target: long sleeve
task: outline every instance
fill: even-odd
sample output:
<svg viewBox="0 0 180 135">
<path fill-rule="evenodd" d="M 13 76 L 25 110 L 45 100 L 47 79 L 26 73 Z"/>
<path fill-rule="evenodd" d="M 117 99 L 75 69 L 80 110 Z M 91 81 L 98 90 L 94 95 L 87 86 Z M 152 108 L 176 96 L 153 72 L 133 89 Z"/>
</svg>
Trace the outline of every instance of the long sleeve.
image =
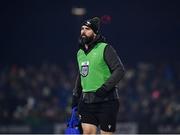
<svg viewBox="0 0 180 135">
<path fill-rule="evenodd" d="M 110 77 L 103 85 L 104 88 L 108 91 L 112 89 L 123 77 L 125 73 L 125 70 L 123 65 L 120 59 L 115 50 L 112 46 L 108 45 L 107 45 L 104 52 L 104 59 L 106 62 L 111 72 L 112 73 Z"/>
<path fill-rule="evenodd" d="M 80 78 L 80 74 L 78 73 L 75 83 L 75 86 L 73 90 L 72 104 L 72 107 L 77 106 L 79 102 L 80 96 L 81 98 L 82 90 L 81 82 Z"/>
<path fill-rule="evenodd" d="M 79 72 L 76 78 L 75 85 L 75 86 L 73 90 L 73 96 L 80 97 L 82 92 L 82 88 L 81 83 L 80 75 Z"/>
</svg>

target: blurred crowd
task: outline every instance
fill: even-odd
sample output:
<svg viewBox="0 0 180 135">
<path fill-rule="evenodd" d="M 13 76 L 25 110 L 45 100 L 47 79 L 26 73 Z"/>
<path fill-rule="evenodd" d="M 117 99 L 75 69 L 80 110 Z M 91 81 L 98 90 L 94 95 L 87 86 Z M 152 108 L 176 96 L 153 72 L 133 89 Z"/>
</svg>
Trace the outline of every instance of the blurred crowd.
<svg viewBox="0 0 180 135">
<path fill-rule="evenodd" d="M 0 125 L 11 124 L 24 124 L 37 125 L 49 123 L 59 122 L 63 122 L 66 120 L 66 116 L 71 110 L 70 106 L 71 100 L 72 91 L 76 74 L 74 66 L 71 62 L 64 69 L 60 66 L 55 64 L 48 64 L 44 63 L 44 64 L 36 66 L 31 65 L 23 66 L 13 65 L 9 66 L 5 66 L 1 65 L 0 68 Z"/>
<path fill-rule="evenodd" d="M 132 67 L 127 67 L 126 75 L 122 81 L 118 84 L 120 89 L 120 111 L 118 120 L 122 122 L 128 121 L 137 122 L 141 133 L 158 133 L 156 132 L 163 133 L 180 133 L 180 97 L 179 99 L 180 91 L 180 63 L 167 64 L 163 63 L 159 64 L 139 63 Z"/>
<path fill-rule="evenodd" d="M 17 124 L 25 124 L 36 125 L 62 122 L 66 122 L 71 110 L 71 103 L 72 91 L 77 73 L 75 65 L 71 62 L 66 65 L 49 64 L 45 63 L 37 66 L 29 65 L 23 66 L 13 65 L 9 66 L 5 65 L 0 65 L 0 125 Z M 176 132 L 174 133 L 180 132 L 180 97 L 179 99 L 180 91 L 180 63 L 157 63 L 150 63 L 140 62 L 135 65 L 125 65 L 126 71 L 125 77 L 119 83 L 120 107 L 119 109 L 118 122 L 137 122 L 141 133 L 150 131 L 153 132 Z"/>
</svg>

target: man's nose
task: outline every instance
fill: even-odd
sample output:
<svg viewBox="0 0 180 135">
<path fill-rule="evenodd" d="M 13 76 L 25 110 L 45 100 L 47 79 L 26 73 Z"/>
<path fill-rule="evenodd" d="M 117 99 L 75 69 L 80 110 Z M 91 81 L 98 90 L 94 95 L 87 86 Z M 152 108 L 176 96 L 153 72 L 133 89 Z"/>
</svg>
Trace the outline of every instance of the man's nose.
<svg viewBox="0 0 180 135">
<path fill-rule="evenodd" d="M 86 31 L 84 30 L 82 30 L 82 35 L 85 35 L 86 33 Z"/>
</svg>

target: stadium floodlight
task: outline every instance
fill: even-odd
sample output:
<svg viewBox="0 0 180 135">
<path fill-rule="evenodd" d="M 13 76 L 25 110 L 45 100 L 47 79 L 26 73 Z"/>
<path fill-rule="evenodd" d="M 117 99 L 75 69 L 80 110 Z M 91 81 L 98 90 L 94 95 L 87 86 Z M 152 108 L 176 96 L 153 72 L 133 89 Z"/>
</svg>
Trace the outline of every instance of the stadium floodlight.
<svg viewBox="0 0 180 135">
<path fill-rule="evenodd" d="M 78 16 L 82 16 L 86 14 L 86 9 L 81 7 L 82 8 L 78 7 L 73 7 L 72 10 L 72 14 Z"/>
</svg>

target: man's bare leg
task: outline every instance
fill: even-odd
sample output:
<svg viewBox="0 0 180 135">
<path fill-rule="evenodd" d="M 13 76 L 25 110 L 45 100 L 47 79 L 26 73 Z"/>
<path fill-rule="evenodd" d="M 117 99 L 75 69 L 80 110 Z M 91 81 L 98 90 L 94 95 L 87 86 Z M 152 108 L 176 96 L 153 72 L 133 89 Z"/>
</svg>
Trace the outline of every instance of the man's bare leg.
<svg viewBox="0 0 180 135">
<path fill-rule="evenodd" d="M 96 134 L 97 132 L 97 127 L 95 125 L 86 123 L 82 123 L 81 126 L 82 124 L 83 134 Z"/>
</svg>

